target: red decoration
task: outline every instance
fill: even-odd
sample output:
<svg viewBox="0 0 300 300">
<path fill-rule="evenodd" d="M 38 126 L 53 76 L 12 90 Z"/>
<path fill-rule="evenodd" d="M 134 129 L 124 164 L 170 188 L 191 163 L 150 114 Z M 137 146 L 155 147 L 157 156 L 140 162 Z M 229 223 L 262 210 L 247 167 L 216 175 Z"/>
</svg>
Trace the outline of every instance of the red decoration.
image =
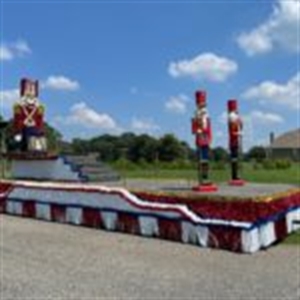
<svg viewBox="0 0 300 300">
<path fill-rule="evenodd" d="M 218 187 L 212 183 L 208 184 L 201 184 L 192 188 L 193 190 L 194 191 L 206 193 L 215 192 L 218 190 Z"/>
<path fill-rule="evenodd" d="M 245 185 L 245 180 L 241 179 L 233 179 L 229 181 L 228 184 L 232 186 L 241 186 Z"/>
<path fill-rule="evenodd" d="M 142 192 L 135 192 L 136 195 L 145 201 L 163 203 L 171 203 L 184 204 L 195 213 L 204 218 L 211 219 L 216 219 L 231 220 L 249 222 L 253 222 L 269 218 L 281 212 L 300 206 L 300 191 L 284 196 L 270 202 L 258 202 L 246 197 L 241 200 L 228 199 L 224 200 L 220 196 L 215 196 L 214 199 L 209 198 L 205 198 L 205 196 L 201 196 L 201 200 L 193 198 L 189 198 L 182 196 L 158 195 Z"/>
<path fill-rule="evenodd" d="M 228 100 L 228 110 L 229 112 L 236 111 L 237 111 L 237 100 L 231 99 L 232 100 Z"/>
<path fill-rule="evenodd" d="M 118 231 L 134 234 L 138 234 L 140 233 L 140 229 L 139 225 L 138 216 L 134 216 L 130 214 L 124 212 L 119 212 L 118 215 L 117 225 L 116 227 Z"/>
<path fill-rule="evenodd" d="M 23 106 L 25 105 L 16 104 L 15 107 L 14 112 L 14 116 L 13 121 L 14 119 L 14 124 L 13 128 L 15 133 L 21 133 L 24 128 L 26 127 L 33 127 L 41 133 L 44 133 L 44 114 L 42 106 L 37 107 L 36 105 L 29 105 Z M 30 126 L 30 124 L 34 124 L 32 125 Z"/>
<path fill-rule="evenodd" d="M 37 217 L 36 216 L 36 208 L 35 201 L 25 201 L 23 204 L 23 213 L 22 211 L 23 216 L 33 218 Z"/>
<path fill-rule="evenodd" d="M 89 227 L 93 227 L 98 228 L 103 227 L 103 223 L 100 212 L 99 210 L 94 208 L 84 207 L 82 210 L 82 224 Z"/>
<path fill-rule="evenodd" d="M 54 221 L 64 223 L 66 220 L 66 207 L 64 205 L 56 204 L 52 204 L 51 207 L 51 220 Z"/>
<path fill-rule="evenodd" d="M 209 236 L 209 242 L 208 240 L 209 247 L 225 249 L 237 252 L 241 252 L 242 245 L 241 238 L 241 230 L 240 228 L 224 226 L 212 226 L 210 227 Z"/>
<path fill-rule="evenodd" d="M 161 238 L 176 241 L 181 241 L 182 231 L 180 222 L 176 221 L 177 220 L 159 219 L 158 222 L 159 223 L 158 225 L 160 229 L 160 235 L 159 235 Z"/>
<path fill-rule="evenodd" d="M 196 105 L 199 106 L 205 106 L 206 104 L 206 92 L 202 90 L 203 91 L 196 91 L 195 95 L 196 99 Z"/>
</svg>

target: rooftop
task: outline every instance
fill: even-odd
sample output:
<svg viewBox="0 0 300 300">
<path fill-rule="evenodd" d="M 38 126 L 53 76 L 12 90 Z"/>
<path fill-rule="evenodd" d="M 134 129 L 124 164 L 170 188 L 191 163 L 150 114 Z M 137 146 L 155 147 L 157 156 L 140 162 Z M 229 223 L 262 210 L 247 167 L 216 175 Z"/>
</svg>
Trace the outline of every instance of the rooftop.
<svg viewBox="0 0 300 300">
<path fill-rule="evenodd" d="M 300 128 L 298 128 L 298 129 L 287 132 L 279 136 L 274 139 L 273 143 L 271 143 L 271 147 L 275 149 L 283 148 L 300 149 Z"/>
</svg>

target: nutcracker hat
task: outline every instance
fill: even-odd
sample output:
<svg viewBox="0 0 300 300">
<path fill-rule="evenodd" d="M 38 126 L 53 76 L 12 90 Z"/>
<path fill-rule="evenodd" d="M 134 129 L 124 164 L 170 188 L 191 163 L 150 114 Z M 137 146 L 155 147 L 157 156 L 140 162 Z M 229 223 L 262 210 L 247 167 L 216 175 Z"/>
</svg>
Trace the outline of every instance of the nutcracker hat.
<svg viewBox="0 0 300 300">
<path fill-rule="evenodd" d="M 228 111 L 229 112 L 237 111 L 237 100 L 233 99 L 229 99 L 227 103 Z"/>
<path fill-rule="evenodd" d="M 29 85 L 34 85 L 35 87 L 35 97 L 39 97 L 38 96 L 39 89 L 38 80 L 34 81 L 27 78 L 22 78 L 20 82 L 20 93 L 21 97 L 24 96 L 26 88 Z"/>
<path fill-rule="evenodd" d="M 200 90 L 202 91 L 196 91 L 195 95 L 196 101 L 196 105 L 198 106 L 202 106 L 200 107 L 206 106 L 206 91 Z"/>
</svg>

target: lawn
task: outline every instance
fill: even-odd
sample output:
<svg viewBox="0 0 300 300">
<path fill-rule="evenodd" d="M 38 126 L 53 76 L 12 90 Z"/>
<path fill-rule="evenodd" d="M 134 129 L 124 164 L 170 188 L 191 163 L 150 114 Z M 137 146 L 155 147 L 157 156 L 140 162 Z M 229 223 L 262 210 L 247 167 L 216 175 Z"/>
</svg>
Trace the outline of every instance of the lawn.
<svg viewBox="0 0 300 300">
<path fill-rule="evenodd" d="M 244 163 L 240 172 L 243 179 L 250 182 L 273 183 L 279 183 L 300 184 L 300 163 L 293 163 L 290 168 L 284 169 L 264 169 L 263 167 L 254 165 L 249 163 Z M 138 178 L 161 179 L 181 179 L 189 181 L 197 181 L 197 173 L 196 169 L 188 168 L 190 169 L 179 169 L 157 168 L 151 166 L 145 167 L 137 167 L 133 169 L 119 168 L 118 170 L 124 178 Z M 226 182 L 230 177 L 230 170 L 228 165 L 223 169 L 210 169 L 210 178 L 215 182 Z"/>
<path fill-rule="evenodd" d="M 292 234 L 288 235 L 286 239 L 284 239 L 283 243 L 287 245 L 297 245 L 299 248 L 300 244 L 300 230 L 297 231 Z"/>
</svg>

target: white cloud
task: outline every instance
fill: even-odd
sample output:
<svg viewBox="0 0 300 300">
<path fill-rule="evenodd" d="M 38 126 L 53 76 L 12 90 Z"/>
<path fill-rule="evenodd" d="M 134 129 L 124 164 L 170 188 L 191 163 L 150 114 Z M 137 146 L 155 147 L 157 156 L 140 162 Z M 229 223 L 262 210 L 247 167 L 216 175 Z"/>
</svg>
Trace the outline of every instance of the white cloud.
<svg viewBox="0 0 300 300">
<path fill-rule="evenodd" d="M 254 123 L 264 124 L 266 125 L 275 124 L 279 124 L 284 122 L 284 119 L 279 115 L 274 113 L 259 111 L 260 110 L 255 110 L 253 111 L 252 111 L 248 114 L 244 115 L 240 115 L 242 121 L 248 122 L 249 120 Z M 227 112 L 224 111 L 218 118 L 218 123 L 223 124 L 221 125 L 226 125 L 228 121 L 228 116 Z"/>
<path fill-rule="evenodd" d="M 189 101 L 187 96 L 185 95 L 181 94 L 177 96 L 172 96 L 165 104 L 165 109 L 170 112 L 179 114 L 183 114 L 185 113 L 187 109 L 186 106 L 188 102 Z"/>
<path fill-rule="evenodd" d="M 17 89 L 14 89 L 10 90 L 6 90 L 0 91 L 0 100 L 1 108 L 8 109 L 6 108 L 11 108 L 15 102 L 19 99 L 19 90 Z"/>
<path fill-rule="evenodd" d="M 269 52 L 277 46 L 292 52 L 299 52 L 300 50 L 299 28 L 300 16 L 300 0 L 277 0 L 276 4 L 273 7 L 273 11 L 266 21 L 250 31 L 241 33 L 237 38 L 238 45 L 245 51 L 247 55 L 252 56 L 257 54 L 261 54 Z"/>
<path fill-rule="evenodd" d="M 244 119 L 247 120 L 251 120 L 253 123 L 254 124 L 258 123 L 264 125 L 269 125 L 282 124 L 284 121 L 283 117 L 279 115 L 274 113 L 264 112 L 257 110 L 250 112 L 250 114 L 244 116 Z"/>
<path fill-rule="evenodd" d="M 22 57 L 26 55 L 31 53 L 31 50 L 26 41 L 22 40 L 17 40 L 16 42 L 10 43 L 0 44 L 0 61 L 9 61 L 14 59 L 18 57 Z"/>
<path fill-rule="evenodd" d="M 59 76 L 49 76 L 46 81 L 42 83 L 42 87 L 44 88 L 58 90 L 74 91 L 79 89 L 80 87 L 79 83 L 78 82 L 61 75 L 57 75 Z"/>
<path fill-rule="evenodd" d="M 281 126 L 285 121 L 282 116 L 274 113 L 267 112 L 255 110 L 242 117 L 243 123 L 243 148 L 248 149 L 254 145 L 265 145 L 268 139 L 270 131 L 273 131 L 275 126 Z M 259 130 L 256 129 L 259 128 Z"/>
<path fill-rule="evenodd" d="M 249 149 L 251 146 L 261 144 L 261 141 L 265 139 L 265 130 L 273 129 L 275 125 L 276 126 L 282 125 L 285 121 L 282 116 L 274 113 L 261 111 L 259 110 L 255 110 L 244 115 L 240 115 L 243 123 L 243 128 L 242 143 L 244 149 Z M 218 118 L 218 122 L 216 125 L 217 130 L 214 135 L 214 144 L 223 144 L 227 148 L 228 138 L 227 126 L 228 118 L 227 112 L 224 111 Z M 257 127 L 259 129 L 257 132 Z"/>
<path fill-rule="evenodd" d="M 18 41 L 14 43 L 13 47 L 16 52 L 20 55 L 29 54 L 31 53 L 31 50 L 26 41 L 22 40 L 18 40 Z"/>
<path fill-rule="evenodd" d="M 13 54 L 11 50 L 6 46 L 2 45 L 0 45 L 0 61 L 11 60 L 13 59 Z"/>
<path fill-rule="evenodd" d="M 205 79 L 210 81 L 219 82 L 223 82 L 231 75 L 238 71 L 238 66 L 236 62 L 225 57 L 218 56 L 213 53 L 203 53 L 191 59 L 186 59 L 176 62 L 170 62 L 168 71 L 170 75 L 175 78 L 182 77 L 191 77 L 195 79 Z"/>
<path fill-rule="evenodd" d="M 268 103 L 273 105 L 276 104 L 281 105 L 287 107 L 291 109 L 300 109 L 300 71 L 297 74 L 284 84 L 277 83 L 272 81 L 265 81 L 256 86 L 251 87 L 245 91 L 242 95 L 243 98 L 248 99 L 254 99 L 259 101 L 262 103 Z"/>
<path fill-rule="evenodd" d="M 132 130 L 139 133 L 148 133 L 150 134 L 159 130 L 160 130 L 160 127 L 151 119 L 140 119 L 135 117 L 132 119 L 131 126 Z"/>
<path fill-rule="evenodd" d="M 78 125 L 90 129 L 107 130 L 111 131 L 118 130 L 117 124 L 112 117 L 107 114 L 98 112 L 91 108 L 84 102 L 80 102 L 73 105 L 70 109 L 69 115 L 63 117 L 61 116 L 55 118 L 55 123 L 59 124 L 70 125 Z"/>
<path fill-rule="evenodd" d="M 221 112 L 223 113 L 218 117 L 218 122 L 223 125 L 226 124 L 227 124 L 228 119 L 228 115 L 226 111 Z"/>
</svg>

